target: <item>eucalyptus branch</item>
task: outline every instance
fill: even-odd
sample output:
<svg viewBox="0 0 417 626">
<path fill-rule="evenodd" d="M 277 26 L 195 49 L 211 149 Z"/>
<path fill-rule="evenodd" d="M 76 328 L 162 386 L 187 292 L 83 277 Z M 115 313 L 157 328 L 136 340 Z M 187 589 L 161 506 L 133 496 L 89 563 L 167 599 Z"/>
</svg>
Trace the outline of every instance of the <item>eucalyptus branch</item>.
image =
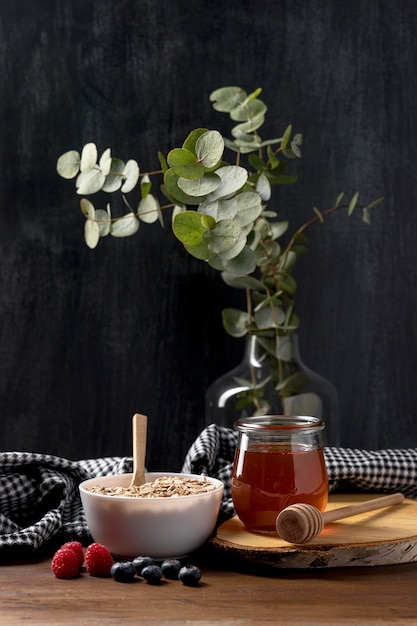
<svg viewBox="0 0 417 626">
<path fill-rule="evenodd" d="M 77 195 L 91 195 L 101 192 L 112 194 L 120 192 L 128 212 L 117 217 L 113 216 L 110 201 L 101 209 L 84 197 L 80 203 L 85 219 L 84 237 L 88 246 L 94 249 L 105 236 L 124 237 L 136 234 L 141 224 L 163 223 L 162 211 L 172 209 L 172 233 L 181 242 L 188 253 L 218 271 L 229 286 L 247 290 L 247 311 L 228 309 L 222 312 L 225 330 L 233 336 L 240 337 L 248 333 L 278 336 L 294 332 L 299 322 L 294 307 L 295 281 L 291 273 L 302 248 L 299 244 L 303 232 L 312 224 L 341 208 L 341 193 L 333 207 L 321 213 L 315 208 L 315 214 L 297 229 L 283 249 L 277 242 L 288 230 L 288 221 L 279 221 L 277 212 L 268 209 L 273 187 L 297 182 L 297 176 L 287 171 L 288 166 L 301 157 L 302 136 L 289 125 L 279 137 L 263 140 L 259 130 L 264 124 L 267 108 L 260 98 L 261 88 L 249 94 L 239 87 L 225 87 L 212 92 L 210 99 L 216 111 L 229 114 L 234 123 L 229 140 L 216 130 L 198 128 L 191 131 L 181 146 L 173 149 L 166 155 L 157 152 L 161 168 L 142 171 L 135 159 L 125 161 L 112 156 L 109 148 L 104 151 L 99 159 L 96 144 L 86 144 L 81 151 L 71 150 L 63 154 L 57 161 L 58 174 L 67 179 L 75 178 Z M 163 205 L 152 191 L 152 179 L 156 176 L 163 176 L 160 190 L 168 202 Z M 139 185 L 140 194 L 135 208 L 125 196 Z M 231 165 L 224 159 L 225 148 L 235 153 L 235 163 Z M 357 203 L 357 192 L 348 203 L 348 215 L 352 213 Z M 369 221 L 369 211 L 380 199 L 363 208 L 365 221 Z"/>
</svg>

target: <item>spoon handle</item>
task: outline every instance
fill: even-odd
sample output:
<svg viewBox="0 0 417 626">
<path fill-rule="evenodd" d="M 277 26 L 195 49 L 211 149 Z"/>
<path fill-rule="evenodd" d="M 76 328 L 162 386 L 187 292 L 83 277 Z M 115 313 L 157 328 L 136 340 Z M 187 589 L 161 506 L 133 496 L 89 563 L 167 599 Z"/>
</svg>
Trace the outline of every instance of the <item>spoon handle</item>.
<svg viewBox="0 0 417 626">
<path fill-rule="evenodd" d="M 137 413 L 132 417 L 133 441 L 133 474 L 131 484 L 131 486 L 136 485 L 140 485 L 145 483 L 145 464 L 147 435 L 147 416 Z"/>
<path fill-rule="evenodd" d="M 390 495 L 384 496 L 358 503 L 325 512 L 322 515 L 323 523 L 326 523 L 352 516 L 366 512 L 389 506 L 401 503 L 404 499 L 403 493 L 396 493 Z"/>
</svg>

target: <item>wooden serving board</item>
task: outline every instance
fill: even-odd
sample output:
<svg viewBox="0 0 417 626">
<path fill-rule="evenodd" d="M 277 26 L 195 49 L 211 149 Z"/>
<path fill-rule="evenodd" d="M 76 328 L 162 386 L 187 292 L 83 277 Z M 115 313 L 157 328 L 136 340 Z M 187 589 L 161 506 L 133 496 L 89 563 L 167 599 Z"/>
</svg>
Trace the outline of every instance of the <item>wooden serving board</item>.
<svg viewBox="0 0 417 626">
<path fill-rule="evenodd" d="M 343 519 L 326 525 L 320 535 L 310 542 L 302 545 L 289 544 L 274 534 L 260 534 L 247 531 L 237 516 L 219 526 L 216 537 L 211 540 L 212 546 L 230 556 L 236 557 L 257 565 L 266 565 L 276 568 L 294 568 L 311 569 L 337 567 L 391 565 L 417 561 L 417 500 L 405 499 L 401 504 Z M 326 511 L 361 501 L 381 496 L 381 494 L 368 494 L 343 494 L 331 495 Z"/>
</svg>

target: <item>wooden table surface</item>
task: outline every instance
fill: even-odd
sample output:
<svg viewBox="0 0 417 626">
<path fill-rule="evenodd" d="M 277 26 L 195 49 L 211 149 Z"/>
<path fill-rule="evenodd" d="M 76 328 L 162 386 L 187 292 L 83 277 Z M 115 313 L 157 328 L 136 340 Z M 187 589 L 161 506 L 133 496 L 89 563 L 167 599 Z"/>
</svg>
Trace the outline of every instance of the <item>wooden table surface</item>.
<svg viewBox="0 0 417 626">
<path fill-rule="evenodd" d="M 111 579 L 94 578 L 85 573 L 73 580 L 56 579 L 50 569 L 51 555 L 29 562 L 0 562 L 0 623 L 5 626 L 28 624 L 35 626 L 61 625 L 154 624 L 178 625 L 191 624 L 215 624 L 235 626 L 246 624 L 389 624 L 417 624 L 417 563 L 384 566 L 319 569 L 315 571 L 297 570 L 249 570 L 247 565 L 230 561 L 210 548 L 193 556 L 193 563 L 200 565 L 203 574 L 200 585 L 195 588 L 184 587 L 179 581 L 167 581 L 159 586 L 152 586 L 140 579 L 134 584 L 118 583 Z"/>
</svg>

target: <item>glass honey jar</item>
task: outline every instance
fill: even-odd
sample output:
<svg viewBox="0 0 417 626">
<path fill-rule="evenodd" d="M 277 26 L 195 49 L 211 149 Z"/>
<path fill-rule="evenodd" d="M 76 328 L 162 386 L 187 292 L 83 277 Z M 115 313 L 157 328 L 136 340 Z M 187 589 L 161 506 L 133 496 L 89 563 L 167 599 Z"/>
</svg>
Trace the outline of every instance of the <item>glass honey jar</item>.
<svg viewBox="0 0 417 626">
<path fill-rule="evenodd" d="M 258 417 L 248 417 L 235 422 L 234 427 L 238 432 L 238 438 L 232 472 L 232 497 L 236 513 L 247 529 L 256 532 L 276 532 L 275 524 L 278 513 L 288 506 L 299 502 L 308 503 L 323 511 L 326 506 L 328 498 L 328 480 L 323 451 L 323 437 L 324 423 L 316 417 L 304 416 L 283 416 L 269 415 Z"/>
</svg>

